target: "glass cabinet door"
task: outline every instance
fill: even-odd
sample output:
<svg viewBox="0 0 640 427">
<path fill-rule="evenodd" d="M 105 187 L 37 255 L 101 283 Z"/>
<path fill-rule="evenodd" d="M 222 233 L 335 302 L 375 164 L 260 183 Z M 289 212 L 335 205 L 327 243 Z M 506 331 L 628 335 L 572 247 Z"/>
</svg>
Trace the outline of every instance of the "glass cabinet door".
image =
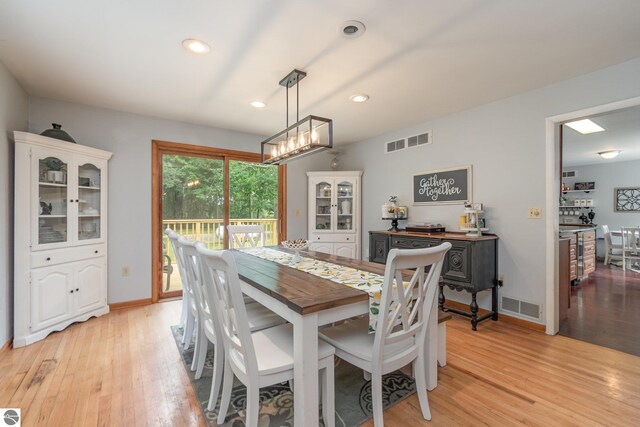
<svg viewBox="0 0 640 427">
<path fill-rule="evenodd" d="M 327 181 L 322 181 L 315 184 L 315 229 L 319 231 L 325 230 L 329 231 L 332 230 L 332 183 Z"/>
<path fill-rule="evenodd" d="M 37 245 L 59 244 L 68 242 L 68 211 L 67 199 L 69 195 L 67 177 L 69 162 L 56 156 L 48 156 L 44 154 L 36 157 L 38 174 L 37 179 L 37 202 L 35 208 L 37 212 L 37 229 L 36 236 L 32 237 Z"/>
<path fill-rule="evenodd" d="M 78 241 L 94 239 L 100 239 L 102 236 L 101 223 L 102 207 L 101 209 L 102 185 L 102 176 L 100 167 L 90 163 L 86 163 L 78 166 L 78 171 L 77 175 L 78 183 L 78 198 L 77 202 L 78 216 L 78 222 L 77 237 Z"/>
<path fill-rule="evenodd" d="M 350 231 L 354 230 L 354 183 L 347 181 L 337 181 L 337 230 Z"/>
</svg>

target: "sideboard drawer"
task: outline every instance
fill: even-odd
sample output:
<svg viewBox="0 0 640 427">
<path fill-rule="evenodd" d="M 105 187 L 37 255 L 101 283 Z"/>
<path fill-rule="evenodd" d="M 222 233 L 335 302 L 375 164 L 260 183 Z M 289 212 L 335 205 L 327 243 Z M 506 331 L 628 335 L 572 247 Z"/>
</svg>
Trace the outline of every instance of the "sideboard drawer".
<svg viewBox="0 0 640 427">
<path fill-rule="evenodd" d="M 106 245 L 102 244 L 97 245 L 90 245 L 44 251 L 33 252 L 31 255 L 31 264 L 33 268 L 36 268 L 59 264 L 106 255 Z"/>
<path fill-rule="evenodd" d="M 584 260 L 583 261 L 583 274 L 585 277 L 596 269 L 596 260 L 594 255 L 590 255 L 592 256 L 585 256 Z"/>
<path fill-rule="evenodd" d="M 595 241 L 596 235 L 595 231 L 588 231 L 583 233 L 583 238 L 584 242 L 593 241 Z"/>
<path fill-rule="evenodd" d="M 421 238 L 416 238 L 401 236 L 391 236 L 391 248 L 408 249 L 428 248 L 429 247 L 436 246 L 441 242 L 437 239 Z"/>
<path fill-rule="evenodd" d="M 578 278 L 578 264 L 577 260 L 573 260 L 571 261 L 570 262 L 570 280 L 572 281 Z"/>
<path fill-rule="evenodd" d="M 585 258 L 590 256 L 594 256 L 596 252 L 596 242 L 594 241 L 585 241 L 583 248 L 583 255 Z"/>
</svg>

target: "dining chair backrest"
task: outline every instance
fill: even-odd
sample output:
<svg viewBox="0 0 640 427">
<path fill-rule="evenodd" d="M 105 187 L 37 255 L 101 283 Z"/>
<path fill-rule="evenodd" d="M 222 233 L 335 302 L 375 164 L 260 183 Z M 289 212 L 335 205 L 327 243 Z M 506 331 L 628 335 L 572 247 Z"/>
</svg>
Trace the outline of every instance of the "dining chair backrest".
<svg viewBox="0 0 640 427">
<path fill-rule="evenodd" d="M 199 304 L 200 304 L 199 294 L 198 293 L 200 290 L 197 285 L 198 276 L 194 275 L 192 267 L 187 263 L 192 262 L 193 264 L 193 259 L 186 254 L 189 247 L 195 246 L 195 242 L 187 239 L 180 234 L 175 243 L 177 250 L 176 256 L 180 258 L 183 266 L 185 280 L 183 280 L 183 288 L 188 292 L 188 303 L 190 308 L 194 315 L 200 310 Z"/>
<path fill-rule="evenodd" d="M 640 254 L 640 227 L 622 227 L 622 238 L 623 250 L 626 252 L 632 252 Z"/>
<path fill-rule="evenodd" d="M 181 246 L 178 242 L 181 235 L 175 232 L 169 228 L 165 229 L 165 234 L 167 234 L 175 258 L 183 288 L 189 292 L 187 284 L 187 277 L 184 262 L 181 251 Z"/>
<path fill-rule="evenodd" d="M 401 346 L 403 350 L 399 356 L 404 356 L 411 353 L 416 354 L 424 342 L 426 327 L 434 301 L 445 254 L 451 247 L 450 242 L 445 242 L 435 247 L 422 249 L 392 249 L 389 253 L 385 269 L 384 281 L 374 341 L 373 356 L 374 365 L 383 363 L 385 346 L 400 343 L 409 343 Z M 403 270 L 415 269 L 408 281 L 404 280 Z"/>
<path fill-rule="evenodd" d="M 265 242 L 265 234 L 264 227 L 260 225 L 235 225 L 237 226 L 228 225 L 229 237 L 229 245 L 230 249 L 238 249 L 250 247 L 264 246 Z"/>
<path fill-rule="evenodd" d="M 213 304 L 219 323 L 223 338 L 226 356 L 237 366 L 241 367 L 249 377 L 258 377 L 258 366 L 252 339 L 239 277 L 237 272 L 236 263 L 230 251 L 213 251 L 206 248 L 201 244 L 196 247 L 202 263 L 203 279 L 209 301 Z"/>
<path fill-rule="evenodd" d="M 212 315 L 208 305 L 203 284 L 200 265 L 201 263 L 200 256 L 196 248 L 197 242 L 184 239 L 182 242 L 182 254 L 184 259 L 187 276 L 192 289 L 192 294 L 194 295 L 197 308 L 200 314 L 203 319 L 212 319 Z"/>
</svg>

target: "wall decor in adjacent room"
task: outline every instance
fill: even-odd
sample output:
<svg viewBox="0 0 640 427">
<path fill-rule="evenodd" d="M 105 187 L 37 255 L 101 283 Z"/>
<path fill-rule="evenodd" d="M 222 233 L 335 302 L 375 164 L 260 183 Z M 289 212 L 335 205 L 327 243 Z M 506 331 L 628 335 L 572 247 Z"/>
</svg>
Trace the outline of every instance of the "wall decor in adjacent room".
<svg viewBox="0 0 640 427">
<path fill-rule="evenodd" d="M 453 204 L 462 204 L 471 202 L 472 198 L 472 168 L 470 164 L 469 166 L 458 167 L 438 170 L 420 173 L 413 175 L 413 201 L 414 205 Z"/>
<path fill-rule="evenodd" d="M 623 188 L 614 188 L 614 208 L 616 212 L 640 212 L 640 187 L 627 187 Z"/>
</svg>

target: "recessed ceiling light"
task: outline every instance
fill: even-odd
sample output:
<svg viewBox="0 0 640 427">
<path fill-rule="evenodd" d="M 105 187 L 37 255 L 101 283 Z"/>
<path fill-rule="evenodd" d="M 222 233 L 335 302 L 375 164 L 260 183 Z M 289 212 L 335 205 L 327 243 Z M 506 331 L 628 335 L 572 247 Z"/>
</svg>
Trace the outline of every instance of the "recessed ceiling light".
<svg viewBox="0 0 640 427">
<path fill-rule="evenodd" d="M 346 21 L 341 24 L 339 28 L 339 32 L 346 38 L 355 38 L 359 37 L 365 33 L 366 29 L 364 24 L 360 21 L 350 20 L 351 21 Z"/>
<path fill-rule="evenodd" d="M 607 159 L 612 159 L 618 156 L 621 152 L 621 150 L 607 150 L 609 151 L 598 152 L 598 153 L 602 158 Z"/>
<path fill-rule="evenodd" d="M 604 131 L 605 129 L 595 123 L 589 119 L 582 120 L 566 123 L 566 125 L 570 127 L 576 131 L 582 134 L 587 134 Z"/>
<path fill-rule="evenodd" d="M 250 105 L 256 108 L 262 108 L 266 107 L 266 103 L 259 101 L 254 101 L 250 103 Z"/>
<path fill-rule="evenodd" d="M 210 52 L 210 46 L 204 42 L 200 40 L 194 39 L 187 39 L 182 42 L 183 47 L 187 50 L 193 53 L 198 54 L 205 54 Z"/>
<path fill-rule="evenodd" d="M 353 95 L 349 98 L 352 102 L 361 103 L 367 101 L 369 98 L 369 96 L 365 94 L 355 94 L 357 95 Z"/>
</svg>

